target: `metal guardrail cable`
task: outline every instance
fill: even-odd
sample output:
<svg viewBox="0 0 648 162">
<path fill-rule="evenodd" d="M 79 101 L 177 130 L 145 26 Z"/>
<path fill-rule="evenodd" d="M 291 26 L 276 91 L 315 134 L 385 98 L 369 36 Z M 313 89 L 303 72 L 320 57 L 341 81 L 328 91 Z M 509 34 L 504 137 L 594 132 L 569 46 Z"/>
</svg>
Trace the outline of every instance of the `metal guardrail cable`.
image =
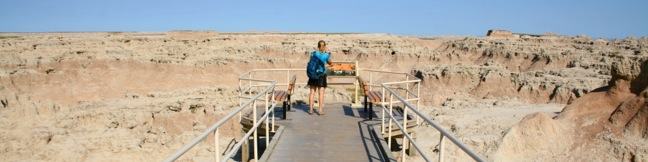
<svg viewBox="0 0 648 162">
<path fill-rule="evenodd" d="M 387 91 L 395 96 L 398 100 L 403 101 L 402 103 L 408 108 L 418 115 L 421 118 L 425 121 L 432 126 L 444 136 L 454 143 L 457 146 L 461 149 L 472 158 L 476 161 L 480 162 L 484 161 L 482 158 L 477 155 L 474 151 L 469 148 L 455 137 L 444 129 L 439 125 L 433 121 L 426 115 L 422 113 L 415 109 L 416 108 L 409 103 L 410 102 L 405 102 L 403 98 L 396 93 L 396 92 L 385 85 L 383 85 Z"/>
</svg>

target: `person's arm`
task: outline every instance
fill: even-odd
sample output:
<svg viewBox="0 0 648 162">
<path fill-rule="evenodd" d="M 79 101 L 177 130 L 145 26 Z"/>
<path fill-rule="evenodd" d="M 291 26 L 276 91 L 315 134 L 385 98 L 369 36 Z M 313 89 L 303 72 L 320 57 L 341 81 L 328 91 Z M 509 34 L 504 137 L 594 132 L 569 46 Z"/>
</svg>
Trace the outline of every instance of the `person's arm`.
<svg viewBox="0 0 648 162">
<path fill-rule="evenodd" d="M 329 55 L 327 63 L 329 66 L 332 66 L 332 60 L 331 62 L 332 58 L 331 60 L 332 52 L 329 51 L 329 53 L 328 51 Z"/>
</svg>

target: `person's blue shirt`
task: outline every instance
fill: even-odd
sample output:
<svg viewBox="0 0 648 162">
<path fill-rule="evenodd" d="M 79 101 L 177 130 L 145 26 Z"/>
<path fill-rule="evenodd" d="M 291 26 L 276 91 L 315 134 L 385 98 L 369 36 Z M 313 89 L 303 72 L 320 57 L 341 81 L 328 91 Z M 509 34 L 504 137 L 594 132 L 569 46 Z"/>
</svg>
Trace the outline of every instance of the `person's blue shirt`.
<svg viewBox="0 0 648 162">
<path fill-rule="evenodd" d="M 323 52 L 316 50 L 312 52 L 312 55 L 321 60 L 324 64 L 328 63 L 330 56 L 330 54 L 326 52 Z"/>
</svg>

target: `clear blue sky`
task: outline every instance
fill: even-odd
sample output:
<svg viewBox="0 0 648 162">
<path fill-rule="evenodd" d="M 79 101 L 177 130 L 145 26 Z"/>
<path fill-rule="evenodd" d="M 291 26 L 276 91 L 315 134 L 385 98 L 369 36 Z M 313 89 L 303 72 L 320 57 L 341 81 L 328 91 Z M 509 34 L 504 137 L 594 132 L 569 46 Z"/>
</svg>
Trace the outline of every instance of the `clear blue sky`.
<svg viewBox="0 0 648 162">
<path fill-rule="evenodd" d="M 274 32 L 370 32 L 412 35 L 484 35 L 487 29 L 496 28 L 507 29 L 517 32 L 539 33 L 552 32 L 571 35 L 584 34 L 595 37 L 618 38 L 629 36 L 648 36 L 648 0 L 539 0 L 535 1 L 513 0 L 472 0 L 382 1 L 361 0 L 300 1 L 278 0 L 252 1 L 238 0 L 226 1 L 206 0 L 202 1 L 182 0 L 171 1 L 157 0 L 0 0 L 0 32 L 94 31 L 157 31 L 180 30 L 210 30 L 228 32 L 247 32 L 251 31 Z"/>
</svg>

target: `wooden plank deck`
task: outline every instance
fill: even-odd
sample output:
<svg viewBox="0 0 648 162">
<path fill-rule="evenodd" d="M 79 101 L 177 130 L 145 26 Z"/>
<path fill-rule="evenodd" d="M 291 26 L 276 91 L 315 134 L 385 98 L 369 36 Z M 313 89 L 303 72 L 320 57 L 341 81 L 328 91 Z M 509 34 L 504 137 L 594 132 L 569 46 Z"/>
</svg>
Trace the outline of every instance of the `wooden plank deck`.
<svg viewBox="0 0 648 162">
<path fill-rule="evenodd" d="M 363 109 L 355 108 L 351 108 L 350 104 L 340 103 L 328 103 L 324 106 L 326 115 L 321 116 L 316 113 L 312 115 L 308 115 L 308 105 L 300 104 L 296 104 L 288 115 L 288 119 L 278 122 L 284 127 L 284 131 L 273 150 L 270 153 L 268 161 L 275 162 L 299 162 L 322 161 L 355 161 L 359 162 L 374 161 L 396 161 L 389 157 L 382 151 L 384 146 L 385 141 L 375 134 L 373 128 L 379 129 L 380 123 L 380 119 L 365 120 Z M 378 114 L 380 109 L 374 109 L 374 114 Z"/>
</svg>

